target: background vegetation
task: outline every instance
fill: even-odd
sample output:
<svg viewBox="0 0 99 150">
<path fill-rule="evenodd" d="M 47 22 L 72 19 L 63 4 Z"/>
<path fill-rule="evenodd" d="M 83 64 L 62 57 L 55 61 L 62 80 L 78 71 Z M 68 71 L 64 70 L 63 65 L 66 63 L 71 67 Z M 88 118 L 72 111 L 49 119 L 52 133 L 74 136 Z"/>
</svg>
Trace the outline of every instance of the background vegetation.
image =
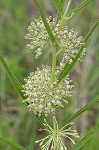
<svg viewBox="0 0 99 150">
<path fill-rule="evenodd" d="M 0 0 L 0 51 L 3 55 L 16 76 L 23 85 L 24 83 L 24 78 L 32 71 L 36 70 L 36 67 L 40 67 L 43 62 L 46 64 L 50 64 L 51 54 L 51 50 L 49 46 L 45 48 L 45 53 L 40 58 L 36 60 L 34 56 L 34 51 L 30 51 L 25 48 L 27 42 L 24 38 L 27 31 L 28 26 L 34 18 L 38 18 L 38 14 L 33 2 L 33 0 L 19 0 L 15 1 L 11 0 Z M 22 103 L 22 99 L 16 92 L 5 71 L 3 67 L 0 62 L 0 135 L 13 139 L 16 142 L 24 146 L 29 150 L 34 150 L 39 149 L 38 145 L 33 142 L 45 134 L 45 133 L 39 131 L 40 126 L 37 121 L 35 117 L 32 113 L 28 112 L 26 105 Z M 74 96 L 71 102 L 66 106 L 65 113 L 61 110 L 58 111 L 57 118 L 62 118 L 58 121 L 62 122 L 69 116 L 80 108 L 84 106 L 88 101 L 94 97 L 99 94 L 99 33 L 99 28 L 97 28 L 87 46 L 87 52 L 85 58 L 81 64 L 77 64 L 75 68 L 71 74 L 71 78 L 75 80 L 75 88 L 74 92 L 75 92 Z M 79 34 L 85 36 L 98 17 L 99 1 L 95 0 L 92 3 L 78 13 L 74 15 L 72 19 L 68 20 L 69 27 L 74 29 L 75 31 L 79 31 Z M 81 136 L 88 132 L 91 127 L 96 124 L 99 120 L 99 102 L 93 106 L 91 109 L 78 118 L 75 122 L 75 126 L 78 130 Z M 81 150 L 99 150 L 99 129 L 97 131 L 92 139 L 85 144 Z M 46 16 L 52 15 L 54 18 L 56 15 L 56 11 L 53 5 L 52 1 L 44 0 L 39 0 Z M 4 143 L 0 142 L 0 150 L 13 150 L 13 148 L 9 146 Z M 83 0 L 73 0 L 71 7 L 71 9 L 73 8 Z M 66 140 L 66 144 L 70 143 Z"/>
</svg>

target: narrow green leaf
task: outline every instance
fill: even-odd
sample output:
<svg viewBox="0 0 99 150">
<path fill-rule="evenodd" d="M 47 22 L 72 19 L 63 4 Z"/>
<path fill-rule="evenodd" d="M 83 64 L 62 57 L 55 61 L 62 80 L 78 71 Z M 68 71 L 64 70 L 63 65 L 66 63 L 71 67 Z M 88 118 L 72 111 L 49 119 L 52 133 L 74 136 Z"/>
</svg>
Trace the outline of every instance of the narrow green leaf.
<svg viewBox="0 0 99 150">
<path fill-rule="evenodd" d="M 61 13 L 61 16 L 58 14 L 57 22 L 59 20 L 61 20 L 62 16 L 63 18 L 64 8 L 65 0 L 60 0 L 59 4 L 61 11 L 60 15 Z"/>
<path fill-rule="evenodd" d="M 0 136 L 0 141 L 4 142 L 10 145 L 16 149 L 19 150 L 26 150 L 26 149 L 18 144 L 7 138 Z"/>
<path fill-rule="evenodd" d="M 50 39 L 51 43 L 54 44 L 55 40 L 55 39 L 51 30 L 48 24 L 43 12 L 38 2 L 36 1 L 38 0 L 34 0 L 34 2 L 39 13 L 41 17 L 45 27 Z"/>
<path fill-rule="evenodd" d="M 1 54 L 0 55 L 0 60 L 5 69 L 9 76 L 14 86 L 20 94 L 24 99 L 26 98 L 23 93 L 22 90 L 22 86 L 21 85 L 13 73 L 9 67 Z"/>
<path fill-rule="evenodd" d="M 53 2 L 57 10 L 58 14 L 58 16 L 57 21 L 61 19 L 62 18 L 64 6 L 65 0 L 61 0 L 59 1 L 57 0 L 53 0 Z"/>
<path fill-rule="evenodd" d="M 61 12 L 63 13 L 64 8 L 65 0 L 60 0 L 59 4 L 61 8 Z"/>
<path fill-rule="evenodd" d="M 99 101 L 99 95 L 97 96 L 92 100 L 85 106 L 78 111 L 68 119 L 66 120 L 64 124 L 63 124 L 61 128 L 65 126 L 67 124 L 71 122 L 80 115 L 84 112 L 90 108 L 98 101 Z"/>
<path fill-rule="evenodd" d="M 53 2 L 58 12 L 58 18 L 60 18 L 61 20 L 62 14 L 62 3 L 60 8 L 60 4 L 57 0 L 53 0 Z M 62 0 L 62 1 L 63 1 L 64 0 Z"/>
<path fill-rule="evenodd" d="M 99 23 L 99 18 L 95 23 L 91 29 L 88 33 L 84 40 L 85 43 L 87 43 L 87 42 L 94 31 Z"/>
<path fill-rule="evenodd" d="M 71 16 L 80 10 L 85 7 L 94 0 L 86 0 L 84 1 L 75 8 L 70 12 L 67 14 L 67 17 L 70 17 Z"/>
<path fill-rule="evenodd" d="M 80 140 L 72 149 L 73 150 L 78 150 L 90 139 L 97 130 L 99 128 L 99 124 L 98 124 L 90 130 L 85 136 L 85 137 Z"/>
<path fill-rule="evenodd" d="M 82 52 L 84 48 L 83 46 L 82 46 L 77 55 L 74 59 L 72 63 L 69 65 L 66 64 L 64 68 L 60 74 L 58 78 L 58 82 L 62 81 L 69 73 L 72 69 L 76 63 Z M 99 20 L 96 21 L 96 22 L 88 33 L 86 37 L 84 38 L 84 42 L 87 43 L 92 34 L 96 28 L 99 23 Z"/>
<path fill-rule="evenodd" d="M 22 91 L 22 87 L 20 83 L 17 79 L 12 71 L 6 62 L 1 54 L 0 55 L 0 60 L 5 69 L 9 76 L 10 80 L 11 80 L 13 85 L 14 85 L 15 88 L 22 97 L 24 99 L 26 99 L 26 95 L 25 97 L 24 94 Z M 41 123 L 43 127 L 43 125 L 44 120 L 43 122 L 44 118 L 43 116 L 40 117 L 36 115 L 37 119 L 38 119 L 39 123 Z"/>
</svg>

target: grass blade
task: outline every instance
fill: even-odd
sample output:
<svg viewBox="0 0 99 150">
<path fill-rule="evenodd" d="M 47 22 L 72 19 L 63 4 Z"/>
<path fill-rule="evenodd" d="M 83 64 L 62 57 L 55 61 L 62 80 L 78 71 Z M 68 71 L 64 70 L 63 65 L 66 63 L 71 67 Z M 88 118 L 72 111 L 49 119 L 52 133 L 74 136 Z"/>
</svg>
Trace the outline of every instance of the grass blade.
<svg viewBox="0 0 99 150">
<path fill-rule="evenodd" d="M 78 150 L 90 139 L 99 127 L 99 124 L 98 124 L 90 130 L 86 135 L 86 136 L 79 141 L 72 149 L 73 150 Z"/>
<path fill-rule="evenodd" d="M 81 48 L 78 53 L 76 57 L 74 58 L 73 62 L 69 65 L 65 65 L 64 69 L 62 71 L 58 77 L 58 82 L 62 81 L 69 73 L 72 69 L 76 63 L 82 52 L 84 47 L 81 47 Z M 92 34 L 96 28 L 99 23 L 99 20 L 96 21 L 96 22 L 88 33 L 86 37 L 84 38 L 84 42 L 87 43 Z"/>
<path fill-rule="evenodd" d="M 62 126 L 61 128 L 65 126 L 67 124 L 71 122 L 80 115 L 84 112 L 90 108 L 98 101 L 99 101 L 99 95 L 97 96 L 92 100 L 85 106 L 78 111 L 67 120 L 65 122 Z"/>
<path fill-rule="evenodd" d="M 15 148 L 17 150 L 26 150 L 26 149 L 18 144 L 7 138 L 0 136 L 0 141 L 4 142 Z"/>
<path fill-rule="evenodd" d="M 41 17 L 45 27 L 50 39 L 51 43 L 54 44 L 55 40 L 55 39 L 51 30 L 48 24 L 43 12 L 38 2 L 36 1 L 38 0 L 34 0 L 34 2 L 39 13 Z"/>
<path fill-rule="evenodd" d="M 26 98 L 23 93 L 22 91 L 22 87 L 20 83 L 15 76 L 9 67 L 1 54 L 0 55 L 0 60 L 5 69 L 9 76 L 13 84 L 16 89 L 20 94 L 22 97 L 23 98 L 25 99 Z"/>
<path fill-rule="evenodd" d="M 85 7 L 94 0 L 86 0 L 80 4 L 70 12 L 67 14 L 67 17 L 70 17 L 71 16 L 80 10 Z"/>
</svg>

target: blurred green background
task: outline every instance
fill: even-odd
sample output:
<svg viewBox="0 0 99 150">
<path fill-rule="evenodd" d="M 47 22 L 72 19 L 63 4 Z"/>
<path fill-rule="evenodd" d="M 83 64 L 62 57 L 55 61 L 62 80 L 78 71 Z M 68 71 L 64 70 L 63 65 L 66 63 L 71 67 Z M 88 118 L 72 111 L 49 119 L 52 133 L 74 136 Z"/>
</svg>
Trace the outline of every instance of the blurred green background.
<svg viewBox="0 0 99 150">
<path fill-rule="evenodd" d="M 36 70 L 36 67 L 41 67 L 42 64 L 46 64 L 50 65 L 51 54 L 51 50 L 49 46 L 45 48 L 44 54 L 38 59 L 35 59 L 35 52 L 26 49 L 25 47 L 27 42 L 24 37 L 27 32 L 27 28 L 28 26 L 34 18 L 38 18 L 38 14 L 33 2 L 33 0 L 0 0 L 0 51 L 16 76 L 21 83 L 24 84 L 24 78 L 28 76 L 29 73 Z M 27 148 L 27 150 L 40 150 L 39 145 L 35 144 L 35 140 L 39 139 L 46 134 L 39 131 L 40 125 L 33 114 L 29 112 L 25 104 L 22 103 L 22 99 L 15 90 L 6 73 L 1 63 L 0 64 L 0 135 L 9 138 Z M 76 111 L 82 107 L 99 93 L 99 26 L 91 38 L 87 46 L 86 55 L 82 63 L 77 63 L 74 70 L 71 73 L 71 77 L 74 81 L 75 86 L 74 91 L 75 93 L 70 103 L 66 106 L 64 111 L 60 110 L 57 111 L 57 118 L 61 124 L 67 118 Z M 85 36 L 88 32 L 91 27 L 98 18 L 99 16 L 99 0 L 95 0 L 91 4 L 73 16 L 68 22 L 69 28 L 73 28 L 74 30 L 79 32 L 79 34 Z M 99 121 L 99 103 L 98 103 L 88 111 L 75 120 L 74 128 L 78 130 L 81 136 L 81 137 L 92 127 Z M 56 15 L 56 10 L 51 0 L 38 0 L 42 7 L 46 16 L 52 15 L 54 18 Z M 99 131 L 98 129 L 93 138 L 85 144 L 81 150 L 99 150 Z M 10 146 L 4 143 L 0 142 L 0 150 L 15 150 Z M 73 0 L 71 7 L 71 9 L 77 6 L 77 5 L 84 0 Z M 70 142 L 66 140 L 66 144 L 67 144 L 69 148 L 71 147 Z"/>
</svg>

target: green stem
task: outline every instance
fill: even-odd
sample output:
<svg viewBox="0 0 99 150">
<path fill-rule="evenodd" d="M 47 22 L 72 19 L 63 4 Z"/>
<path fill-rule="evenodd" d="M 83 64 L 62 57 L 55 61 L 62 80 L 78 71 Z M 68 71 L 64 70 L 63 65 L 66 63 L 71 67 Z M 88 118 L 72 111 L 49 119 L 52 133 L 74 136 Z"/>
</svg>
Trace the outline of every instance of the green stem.
<svg viewBox="0 0 99 150">
<path fill-rule="evenodd" d="M 52 81 L 54 84 L 55 80 L 55 76 L 56 64 L 56 46 L 54 45 L 52 45 Z"/>
</svg>

